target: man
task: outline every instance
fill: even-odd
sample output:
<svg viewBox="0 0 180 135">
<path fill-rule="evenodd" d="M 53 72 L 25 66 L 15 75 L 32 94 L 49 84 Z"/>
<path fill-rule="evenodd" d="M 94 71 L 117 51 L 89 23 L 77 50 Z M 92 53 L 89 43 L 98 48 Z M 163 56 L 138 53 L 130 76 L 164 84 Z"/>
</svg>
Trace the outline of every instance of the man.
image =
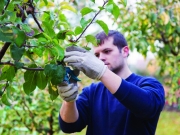
<svg viewBox="0 0 180 135">
<path fill-rule="evenodd" d="M 60 112 L 59 120 L 62 131 L 68 133 L 79 132 L 87 126 L 87 135 L 154 135 L 160 114 L 164 105 L 165 98 L 164 97 L 164 90 L 162 86 L 155 78 L 149 77 L 143 77 L 134 73 L 132 73 L 127 64 L 127 58 L 129 54 L 129 49 L 126 41 L 123 35 L 117 31 L 110 30 L 107 36 L 103 31 L 95 36 L 100 42 L 98 46 L 94 48 L 95 56 L 89 52 L 77 48 L 66 52 L 64 61 L 70 66 L 81 71 L 90 78 L 99 80 L 100 82 L 91 84 L 90 86 L 84 88 L 81 94 L 75 99 L 78 89 L 77 85 L 71 84 L 67 86 L 59 86 L 58 89 L 60 95 L 64 100 Z"/>
</svg>

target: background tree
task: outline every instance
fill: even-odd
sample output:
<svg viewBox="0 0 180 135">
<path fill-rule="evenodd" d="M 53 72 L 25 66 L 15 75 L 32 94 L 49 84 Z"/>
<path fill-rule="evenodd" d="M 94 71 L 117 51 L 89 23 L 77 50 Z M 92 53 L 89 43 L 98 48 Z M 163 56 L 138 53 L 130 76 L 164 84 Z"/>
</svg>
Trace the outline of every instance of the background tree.
<svg viewBox="0 0 180 135">
<path fill-rule="evenodd" d="M 156 65 L 159 67 L 155 75 L 166 85 L 171 89 L 168 92 L 168 97 L 169 103 L 177 102 L 177 97 L 180 90 L 180 85 L 178 82 L 180 79 L 180 21 L 180 4 L 179 0 L 140 0 L 134 5 L 130 5 L 126 8 L 121 8 L 119 19 L 117 21 L 113 21 L 117 24 L 118 29 L 127 36 L 128 42 L 131 49 L 132 50 L 136 49 L 141 54 L 146 57 L 148 52 L 153 53 L 156 59 Z M 149 64 L 154 64 L 153 62 Z"/>
</svg>

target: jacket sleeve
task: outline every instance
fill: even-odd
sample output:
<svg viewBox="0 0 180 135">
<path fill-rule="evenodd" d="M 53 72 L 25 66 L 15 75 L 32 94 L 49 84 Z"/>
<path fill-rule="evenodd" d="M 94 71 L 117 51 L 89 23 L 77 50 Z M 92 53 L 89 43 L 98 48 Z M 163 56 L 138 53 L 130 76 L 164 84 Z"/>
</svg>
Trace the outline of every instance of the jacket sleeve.
<svg viewBox="0 0 180 135">
<path fill-rule="evenodd" d="M 163 107 L 165 102 L 164 91 L 163 87 L 156 79 L 152 78 L 146 78 L 138 84 L 138 86 L 129 82 L 125 80 L 122 80 L 122 82 L 119 88 L 114 95 L 120 102 L 138 117 L 145 118 L 150 118 L 157 114 L 158 113 L 160 113 Z"/>
</svg>

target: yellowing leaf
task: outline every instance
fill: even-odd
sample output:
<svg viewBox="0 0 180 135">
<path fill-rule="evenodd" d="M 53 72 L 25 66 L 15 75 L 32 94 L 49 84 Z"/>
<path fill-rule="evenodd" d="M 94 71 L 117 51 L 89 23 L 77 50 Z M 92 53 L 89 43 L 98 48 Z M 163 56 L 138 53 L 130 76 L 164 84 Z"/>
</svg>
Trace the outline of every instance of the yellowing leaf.
<svg viewBox="0 0 180 135">
<path fill-rule="evenodd" d="M 169 15 L 168 15 L 164 12 L 160 14 L 160 18 L 161 18 L 165 25 L 168 24 L 168 23 L 170 19 Z"/>
<path fill-rule="evenodd" d="M 69 3 L 64 1 L 65 2 L 60 2 L 60 6 L 65 5 L 69 5 Z"/>
<path fill-rule="evenodd" d="M 30 0 L 23 0 L 23 3 L 26 3 Z"/>
<path fill-rule="evenodd" d="M 55 5 L 53 2 L 49 1 L 48 1 L 47 5 L 46 5 L 44 1 L 42 1 L 39 6 L 41 8 L 45 6 L 46 6 L 49 8 L 56 6 Z"/>
<path fill-rule="evenodd" d="M 51 87 L 53 91 L 57 91 L 57 88 L 53 85 L 51 85 Z"/>
<path fill-rule="evenodd" d="M 64 9 L 69 10 L 75 13 L 77 13 L 77 10 L 72 6 L 68 4 L 70 3 L 66 2 L 61 2 L 60 5 L 60 9 L 63 10 Z"/>
</svg>

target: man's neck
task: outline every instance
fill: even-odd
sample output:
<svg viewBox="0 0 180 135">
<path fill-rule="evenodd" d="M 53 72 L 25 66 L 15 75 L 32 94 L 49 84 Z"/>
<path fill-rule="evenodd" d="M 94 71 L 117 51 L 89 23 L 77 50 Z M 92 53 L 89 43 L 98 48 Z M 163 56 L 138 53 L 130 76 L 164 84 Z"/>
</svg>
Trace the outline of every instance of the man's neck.
<svg viewBox="0 0 180 135">
<path fill-rule="evenodd" d="M 123 70 L 120 71 L 117 75 L 121 77 L 123 79 L 125 79 L 129 77 L 132 73 L 132 71 L 128 68 L 130 67 L 124 67 Z"/>
</svg>

